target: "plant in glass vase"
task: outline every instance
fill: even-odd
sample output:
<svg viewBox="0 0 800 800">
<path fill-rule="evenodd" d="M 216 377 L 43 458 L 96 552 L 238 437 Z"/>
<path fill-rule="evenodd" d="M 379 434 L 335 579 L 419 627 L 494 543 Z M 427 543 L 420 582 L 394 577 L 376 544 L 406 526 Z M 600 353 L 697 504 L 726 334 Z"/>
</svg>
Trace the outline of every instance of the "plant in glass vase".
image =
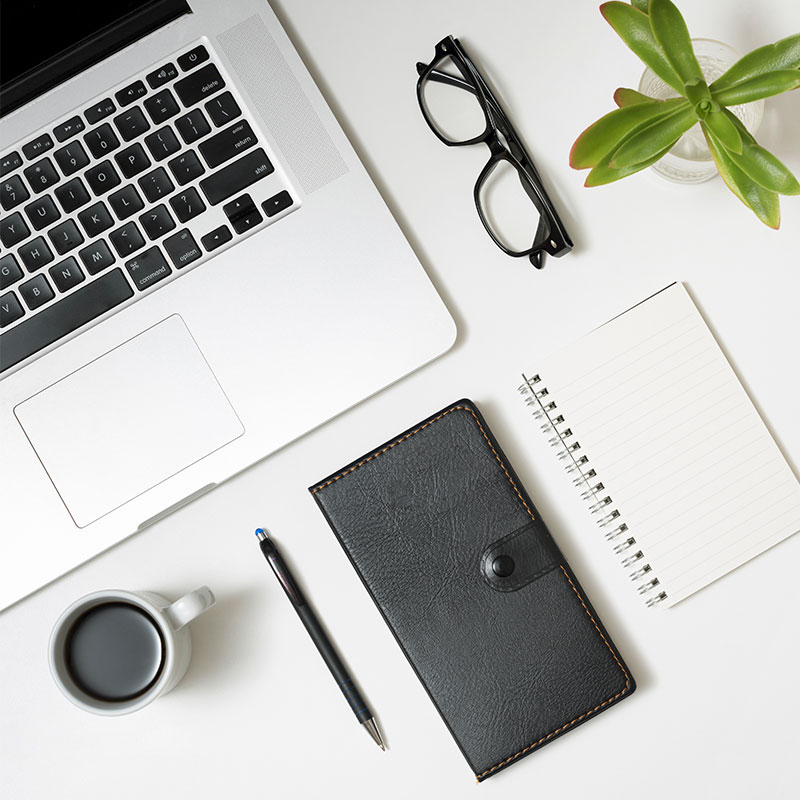
<svg viewBox="0 0 800 800">
<path fill-rule="evenodd" d="M 629 88 L 618 88 L 613 97 L 618 107 L 588 127 L 575 142 L 570 153 L 570 165 L 576 169 L 590 169 L 585 186 L 598 186 L 626 177 L 656 163 L 698 122 L 720 175 L 732 192 L 768 226 L 778 229 L 780 221 L 779 195 L 800 194 L 800 182 L 778 158 L 759 145 L 731 108 L 800 87 L 800 33 L 758 48 L 740 59 L 709 85 L 706 81 L 694 51 L 686 24 L 677 7 L 669 0 L 633 0 L 630 4 L 616 0 L 600 5 L 601 13 L 630 49 L 663 81 L 679 95 L 669 99 L 656 99 Z"/>
</svg>

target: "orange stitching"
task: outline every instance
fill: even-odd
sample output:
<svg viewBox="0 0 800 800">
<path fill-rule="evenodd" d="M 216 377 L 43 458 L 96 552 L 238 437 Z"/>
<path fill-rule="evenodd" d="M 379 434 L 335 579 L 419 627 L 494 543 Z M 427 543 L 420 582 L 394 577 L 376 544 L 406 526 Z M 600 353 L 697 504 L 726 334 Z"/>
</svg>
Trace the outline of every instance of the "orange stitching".
<svg viewBox="0 0 800 800">
<path fill-rule="evenodd" d="M 559 566 L 577 596 L 582 606 L 625 677 L 625 686 L 620 692 L 531 744 L 511 756 L 475 776 L 479 779 L 493 772 L 604 707 L 613 702 L 626 693 L 630 687 L 630 678 L 613 649 L 596 622 L 563 565 Z M 479 420 L 471 408 L 461 406 L 455 406 L 443 412 L 435 418 L 424 424 L 321 485 L 311 490 L 312 495 L 354 471 L 378 456 L 386 452 L 455 410 L 464 410 L 469 412 L 473 417 L 491 450 L 527 513 L 535 521 L 534 516 L 492 444 Z"/>
<path fill-rule="evenodd" d="M 335 477 L 310 491 L 313 494 L 328 486 L 367 463 L 378 456 L 386 452 L 455 410 L 464 410 L 469 412 L 473 417 L 491 450 L 522 504 L 531 518 L 535 520 L 534 516 L 505 467 L 474 412 L 470 408 L 462 406 L 455 406 L 448 409 L 433 419 L 412 431 Z"/>
<path fill-rule="evenodd" d="M 475 776 L 478 780 L 505 765 L 580 721 L 613 702 L 626 693 L 630 687 L 630 678 L 610 644 L 600 629 L 597 623 L 589 611 L 582 598 L 563 565 L 560 565 L 562 572 L 578 597 L 579 601 L 606 645 L 625 678 L 625 686 L 620 692 L 562 726 L 524 748 L 515 754 Z"/>
</svg>

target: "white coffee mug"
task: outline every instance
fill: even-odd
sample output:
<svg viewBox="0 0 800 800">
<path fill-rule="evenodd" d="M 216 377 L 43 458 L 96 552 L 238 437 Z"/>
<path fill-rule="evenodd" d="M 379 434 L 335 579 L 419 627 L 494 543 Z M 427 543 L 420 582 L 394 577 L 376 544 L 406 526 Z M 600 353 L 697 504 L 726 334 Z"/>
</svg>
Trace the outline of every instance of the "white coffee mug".
<svg viewBox="0 0 800 800">
<path fill-rule="evenodd" d="M 176 686 L 187 670 L 191 655 L 191 639 L 187 624 L 215 604 L 214 593 L 206 586 L 202 586 L 171 603 L 160 595 L 150 592 L 132 592 L 121 590 L 106 590 L 94 592 L 77 600 L 62 613 L 52 631 L 49 648 L 49 658 L 51 673 L 61 692 L 78 707 L 96 714 L 111 716 L 127 714 L 141 709 Z M 160 673 L 154 683 L 141 694 L 133 698 L 118 701 L 102 700 L 86 692 L 72 677 L 67 661 L 68 640 L 76 622 L 92 609 L 110 603 L 122 603 L 131 605 L 144 612 L 159 633 L 162 648 Z"/>
</svg>

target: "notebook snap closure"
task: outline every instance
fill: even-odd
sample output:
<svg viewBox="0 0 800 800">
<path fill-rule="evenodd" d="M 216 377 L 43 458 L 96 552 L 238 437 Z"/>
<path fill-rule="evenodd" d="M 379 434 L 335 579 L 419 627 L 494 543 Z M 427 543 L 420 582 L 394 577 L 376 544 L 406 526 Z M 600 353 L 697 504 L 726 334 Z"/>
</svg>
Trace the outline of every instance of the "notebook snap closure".
<svg viewBox="0 0 800 800">
<path fill-rule="evenodd" d="M 497 577 L 504 578 L 509 577 L 514 571 L 516 565 L 512 557 L 508 555 L 500 555 L 495 557 L 492 563 L 492 570 Z"/>
</svg>

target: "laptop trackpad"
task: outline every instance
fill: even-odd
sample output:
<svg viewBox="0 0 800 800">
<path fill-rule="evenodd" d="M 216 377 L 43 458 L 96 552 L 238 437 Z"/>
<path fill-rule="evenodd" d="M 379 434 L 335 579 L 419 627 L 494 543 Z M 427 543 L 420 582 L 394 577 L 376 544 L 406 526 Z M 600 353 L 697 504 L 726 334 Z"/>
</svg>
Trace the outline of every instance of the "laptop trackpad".
<svg viewBox="0 0 800 800">
<path fill-rule="evenodd" d="M 119 346 L 15 407 L 15 414 L 77 526 L 84 527 L 240 436 L 245 430 L 182 319 L 175 314 Z M 170 498 L 166 506 L 181 498 Z"/>
</svg>

